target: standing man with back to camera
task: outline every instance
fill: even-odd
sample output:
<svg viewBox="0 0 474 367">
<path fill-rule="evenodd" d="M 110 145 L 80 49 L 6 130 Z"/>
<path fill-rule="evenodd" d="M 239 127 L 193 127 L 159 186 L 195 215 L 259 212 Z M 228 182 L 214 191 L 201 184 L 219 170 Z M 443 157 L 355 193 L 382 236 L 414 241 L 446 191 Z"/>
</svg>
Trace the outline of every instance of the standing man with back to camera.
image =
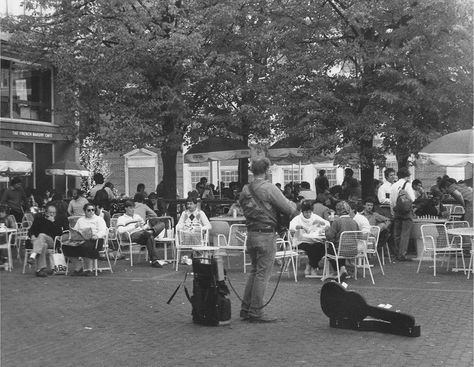
<svg viewBox="0 0 474 367">
<path fill-rule="evenodd" d="M 251 170 L 254 176 L 253 182 L 245 186 L 241 192 L 239 200 L 245 216 L 248 233 L 247 242 L 247 250 L 251 259 L 251 271 L 245 289 L 240 314 L 241 319 L 251 322 L 274 322 L 278 319 L 265 316 L 263 312 L 263 299 L 266 287 L 272 271 L 276 252 L 277 226 L 277 215 L 281 212 L 292 217 L 297 214 L 296 205 L 284 197 L 281 191 L 274 185 L 266 180 L 266 173 L 270 166 L 270 161 L 266 158 L 252 159 Z"/>
</svg>

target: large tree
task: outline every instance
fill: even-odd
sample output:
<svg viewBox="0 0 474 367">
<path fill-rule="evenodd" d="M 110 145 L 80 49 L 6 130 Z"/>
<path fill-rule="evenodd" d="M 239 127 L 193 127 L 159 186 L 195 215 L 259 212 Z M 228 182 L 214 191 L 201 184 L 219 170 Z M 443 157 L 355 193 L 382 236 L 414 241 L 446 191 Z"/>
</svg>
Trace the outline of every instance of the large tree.
<svg viewBox="0 0 474 367">
<path fill-rule="evenodd" d="M 293 23 L 298 25 L 292 46 L 282 49 L 286 57 L 287 74 L 274 75 L 279 79 L 275 90 L 279 91 L 278 115 L 286 128 L 299 136 L 318 152 L 335 150 L 349 144 L 355 145 L 359 150 L 364 195 L 372 192 L 374 163 L 384 165 L 384 156 L 389 150 L 395 154 L 400 166 L 405 165 L 410 154 L 418 152 L 428 141 L 430 133 L 443 133 L 472 126 L 472 46 L 472 3 L 464 0 L 429 0 L 420 2 L 401 0 L 374 1 L 370 0 L 325 0 L 305 3 L 303 11 L 294 14 Z M 374 146 L 373 137 L 379 133 L 384 141 L 381 147 Z"/>
</svg>

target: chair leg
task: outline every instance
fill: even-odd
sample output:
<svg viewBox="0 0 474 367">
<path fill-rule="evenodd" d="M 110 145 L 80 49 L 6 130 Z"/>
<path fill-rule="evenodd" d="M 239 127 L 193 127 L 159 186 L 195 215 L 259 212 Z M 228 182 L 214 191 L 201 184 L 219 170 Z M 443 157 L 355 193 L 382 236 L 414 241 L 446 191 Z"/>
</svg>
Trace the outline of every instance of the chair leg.
<svg viewBox="0 0 474 367">
<path fill-rule="evenodd" d="M 370 265 L 367 254 L 366 252 L 364 255 L 364 261 L 367 266 L 369 273 L 370 274 L 373 285 L 375 284 L 372 272 L 370 266 Z M 365 265 L 364 267 L 364 272 L 365 270 Z"/>
<path fill-rule="evenodd" d="M 378 260 L 379 264 L 379 265 L 381 269 L 382 274 L 385 275 L 384 272 L 384 270 L 379 256 L 378 252 L 376 252 L 376 256 Z"/>
<path fill-rule="evenodd" d="M 418 274 L 420 269 L 422 259 L 424 255 L 425 252 L 424 249 L 420 257 L 418 266 L 417 271 Z"/>
<path fill-rule="evenodd" d="M 436 252 L 433 252 L 434 266 L 434 276 L 436 276 Z"/>
</svg>

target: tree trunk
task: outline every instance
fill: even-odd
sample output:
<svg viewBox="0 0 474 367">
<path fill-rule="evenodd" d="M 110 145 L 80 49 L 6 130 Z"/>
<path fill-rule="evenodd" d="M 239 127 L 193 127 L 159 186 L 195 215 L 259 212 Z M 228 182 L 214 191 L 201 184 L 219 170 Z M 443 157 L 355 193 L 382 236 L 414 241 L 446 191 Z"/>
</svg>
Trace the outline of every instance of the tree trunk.
<svg viewBox="0 0 474 367">
<path fill-rule="evenodd" d="M 374 162 L 372 154 L 373 140 L 361 140 L 360 145 L 360 153 L 361 175 L 361 192 L 362 198 L 366 198 L 370 196 L 373 196 L 375 191 L 374 186 Z"/>
<path fill-rule="evenodd" d="M 168 147 L 163 147 L 161 152 L 163 165 L 163 176 L 165 199 L 176 199 L 177 195 L 176 165 L 177 160 L 177 156 L 178 150 Z"/>
<path fill-rule="evenodd" d="M 249 159 L 247 158 L 241 158 L 243 159 L 239 159 L 238 167 L 239 183 L 242 188 L 247 182 L 248 184 L 248 171 Z"/>
</svg>

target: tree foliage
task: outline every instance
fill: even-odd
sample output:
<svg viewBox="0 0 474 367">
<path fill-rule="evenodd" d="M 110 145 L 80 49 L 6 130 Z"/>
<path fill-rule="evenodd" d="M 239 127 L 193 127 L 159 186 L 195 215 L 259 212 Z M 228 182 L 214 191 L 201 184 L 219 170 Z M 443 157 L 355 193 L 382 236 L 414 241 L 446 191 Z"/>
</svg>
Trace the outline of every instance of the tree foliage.
<svg viewBox="0 0 474 367">
<path fill-rule="evenodd" d="M 383 165 L 387 151 L 395 153 L 400 165 L 405 165 L 408 157 L 426 144 L 430 133 L 443 133 L 472 126 L 472 98 L 472 3 L 466 0 L 319 0 L 303 2 L 294 0 L 158 1 L 92 0 L 70 1 L 40 0 L 25 2 L 30 8 L 51 7 L 52 11 L 22 17 L 5 22 L 5 28 L 15 34 L 12 42 L 25 51 L 27 58 L 47 60 L 56 67 L 66 119 L 70 129 L 82 139 L 90 136 L 109 149 L 122 150 L 149 145 L 162 149 L 165 172 L 164 179 L 170 197 L 176 192 L 176 154 L 185 138 L 191 143 L 210 135 L 237 135 L 246 140 L 269 141 L 273 135 L 284 134 L 299 137 L 303 145 L 313 148 L 313 153 L 332 152 L 350 143 L 359 149 L 364 192 L 371 192 L 374 164 Z M 382 147 L 373 146 L 373 138 L 378 133 L 382 138 Z"/>
</svg>

